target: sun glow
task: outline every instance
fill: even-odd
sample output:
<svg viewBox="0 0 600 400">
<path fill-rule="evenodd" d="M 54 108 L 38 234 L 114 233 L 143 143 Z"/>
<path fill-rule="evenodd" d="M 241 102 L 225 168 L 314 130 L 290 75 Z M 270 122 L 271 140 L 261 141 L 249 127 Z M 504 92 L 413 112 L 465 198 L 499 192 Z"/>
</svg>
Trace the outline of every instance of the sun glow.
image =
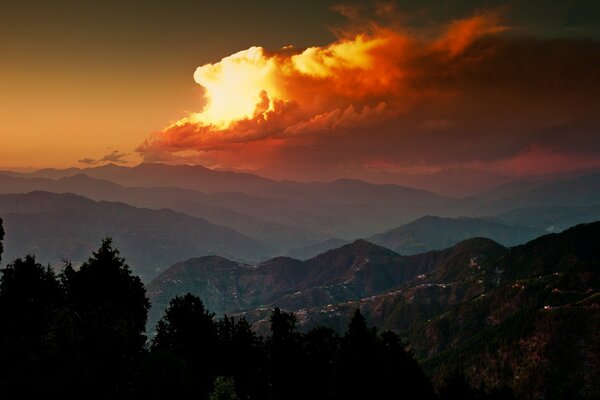
<svg viewBox="0 0 600 400">
<path fill-rule="evenodd" d="M 273 100 L 282 99 L 283 95 L 273 77 L 274 72 L 277 67 L 273 59 L 265 56 L 263 48 L 255 46 L 224 58 L 219 63 L 203 65 L 197 68 L 194 74 L 194 80 L 205 89 L 206 104 L 202 112 L 190 115 L 190 120 L 195 123 L 214 126 L 219 129 L 225 129 L 236 121 L 255 117 L 257 113 L 265 113 L 273 109 Z"/>
</svg>

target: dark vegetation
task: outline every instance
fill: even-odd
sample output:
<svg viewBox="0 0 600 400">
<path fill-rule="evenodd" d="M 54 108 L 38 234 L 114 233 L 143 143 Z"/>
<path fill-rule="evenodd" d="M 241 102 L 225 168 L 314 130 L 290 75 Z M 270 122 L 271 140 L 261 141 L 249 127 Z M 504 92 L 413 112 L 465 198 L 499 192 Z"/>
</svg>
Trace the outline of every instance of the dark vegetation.
<svg viewBox="0 0 600 400">
<path fill-rule="evenodd" d="M 356 311 L 344 335 L 340 336 L 329 328 L 317 327 L 306 333 L 296 331 L 296 317 L 277 308 L 270 315 L 271 334 L 265 338 L 257 336 L 245 320 L 224 316 L 220 319 L 206 309 L 200 298 L 189 294 L 172 299 L 152 338 L 147 338 L 144 333 L 149 305 L 141 279 L 134 276 L 110 239 L 105 239 L 98 250 L 76 271 L 68 262 L 60 275 L 36 262 L 34 255 L 16 259 L 0 272 L 0 315 L 3 319 L 0 334 L 0 392 L 3 398 L 33 398 L 39 396 L 54 398 L 143 399 L 164 398 L 234 399 L 306 399 L 382 398 L 387 394 L 407 391 L 425 399 L 435 397 L 432 387 L 401 338 L 392 332 L 380 332 L 368 326 L 360 312 Z"/>
<path fill-rule="evenodd" d="M 335 304 L 329 314 L 321 306 L 295 315 L 270 304 L 260 322 L 250 313 L 216 317 L 196 294 L 174 294 L 150 336 L 145 335 L 150 304 L 143 284 L 107 238 L 77 270 L 68 261 L 60 274 L 38 263 L 32 255 L 13 260 L 0 273 L 0 396 L 4 399 L 44 396 L 55 398 L 130 399 L 178 398 L 217 399 L 360 399 L 406 398 L 473 399 L 551 398 L 594 399 L 600 395 L 598 387 L 599 265 L 597 246 L 600 241 L 600 223 L 581 225 L 559 234 L 547 235 L 520 246 L 507 249 L 485 238 L 472 239 L 445 250 L 406 259 L 390 251 L 361 240 L 304 263 L 283 257 L 272 260 L 267 269 L 281 272 L 264 281 L 277 288 L 294 291 L 306 280 L 308 287 L 335 283 L 339 274 L 346 285 L 372 289 L 367 298 Z M 221 276 L 232 268 L 244 270 L 250 267 L 211 257 L 209 267 Z M 398 266 L 404 268 L 402 277 L 388 273 Z M 378 284 L 391 279 L 393 292 Z M 345 265 L 358 266 L 350 276 Z M 0 252 L 4 233 L 0 219 Z M 390 331 L 369 327 L 374 323 Z M 188 270 L 183 263 L 176 272 Z"/>
</svg>

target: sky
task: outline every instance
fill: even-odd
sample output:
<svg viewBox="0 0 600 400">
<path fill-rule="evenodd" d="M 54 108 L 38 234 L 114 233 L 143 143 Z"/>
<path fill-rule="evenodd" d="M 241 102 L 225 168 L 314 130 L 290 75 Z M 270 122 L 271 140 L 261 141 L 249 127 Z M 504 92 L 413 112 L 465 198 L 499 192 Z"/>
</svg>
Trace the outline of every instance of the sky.
<svg viewBox="0 0 600 400">
<path fill-rule="evenodd" d="M 453 168 L 519 176 L 600 167 L 600 114 L 597 110 L 600 96 L 600 4 L 596 1 L 353 1 L 142 1 L 1 1 L 0 6 L 0 168 L 21 169 L 101 165 L 110 162 L 133 166 L 141 161 L 198 164 L 213 168 L 249 171 L 277 179 L 324 180 L 346 177 L 390 181 L 405 174 L 429 174 Z"/>
</svg>

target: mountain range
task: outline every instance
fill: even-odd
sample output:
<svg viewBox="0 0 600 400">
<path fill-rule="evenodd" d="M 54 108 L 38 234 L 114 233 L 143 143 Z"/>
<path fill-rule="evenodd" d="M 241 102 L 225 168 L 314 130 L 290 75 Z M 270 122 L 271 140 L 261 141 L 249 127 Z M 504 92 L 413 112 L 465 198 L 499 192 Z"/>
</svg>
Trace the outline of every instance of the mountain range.
<svg viewBox="0 0 600 400">
<path fill-rule="evenodd" d="M 30 197 L 40 197 L 38 213 L 48 220 L 44 223 L 34 221 L 31 211 L 17 212 L 12 207 L 0 211 L 14 231 L 7 238 L 7 261 L 26 252 L 35 252 L 41 261 L 55 264 L 66 257 L 78 263 L 104 234 L 116 235 L 117 245 L 122 238 L 134 271 L 149 281 L 172 263 L 192 256 L 215 255 L 231 258 L 241 262 L 258 262 L 277 255 L 285 255 L 307 260 L 325 251 L 362 238 L 406 255 L 447 247 L 470 237 L 485 236 L 509 247 L 548 232 L 558 232 L 577 223 L 594 221 L 600 217 L 598 174 L 551 182 L 543 181 L 515 182 L 483 193 L 481 197 L 456 199 L 395 185 L 378 185 L 352 180 L 304 183 L 271 180 L 252 175 L 217 171 L 198 166 L 173 166 L 161 164 L 142 164 L 135 167 L 104 166 L 85 169 L 43 170 L 28 174 L 9 172 L 0 174 L 0 193 L 9 194 L 37 192 Z M 121 203 L 121 209 L 131 206 L 137 211 L 117 221 L 108 219 L 93 226 L 100 230 L 91 234 L 83 222 L 75 223 L 71 218 L 55 217 L 60 213 L 69 214 L 71 197 L 65 196 L 65 201 L 48 202 L 49 196 L 42 196 L 41 191 L 63 194 L 72 193 L 94 201 L 78 202 L 79 214 L 97 216 L 96 204 Z M 160 212 L 165 222 L 144 229 L 145 234 L 155 238 L 152 246 L 133 240 L 125 223 L 145 226 L 143 220 Z M 182 235 L 176 228 L 183 218 L 207 233 L 196 241 L 195 235 Z M 225 236 L 229 237 L 222 246 L 217 239 Z M 222 192 L 215 190 L 238 190 Z"/>
<path fill-rule="evenodd" d="M 60 194 L 45 192 L 32 192 L 25 194 L 10 194 L 0 195 L 0 213 L 6 233 L 4 243 L 5 252 L 3 259 L 6 263 L 29 254 L 35 254 L 41 263 L 59 264 L 67 259 L 79 264 L 97 247 L 103 237 L 112 237 L 136 274 L 146 281 L 154 277 L 167 266 L 182 258 L 217 253 L 237 259 L 251 260 L 263 258 L 271 252 L 267 245 L 230 229 L 214 225 L 204 220 L 166 209 L 152 210 L 134 207 L 123 203 L 96 201 L 72 194 Z"/>
<path fill-rule="evenodd" d="M 296 312 L 301 329 L 322 324 L 343 332 L 355 308 L 359 308 L 369 321 L 383 329 L 392 329 L 409 338 L 413 350 L 433 378 L 438 382 L 457 368 L 463 369 L 471 384 L 500 389 L 507 385 L 520 398 L 552 397 L 553 393 L 571 393 L 583 398 L 595 398 L 598 393 L 597 377 L 600 370 L 597 349 L 600 343 L 597 329 L 600 316 L 600 255 L 596 249 L 600 240 L 600 222 L 576 226 L 558 234 L 548 234 L 520 246 L 506 247 L 486 238 L 467 239 L 449 248 L 411 256 L 403 256 L 363 240 L 356 241 L 303 262 L 281 257 L 256 265 L 245 265 L 214 257 L 193 259 L 173 265 L 149 285 L 149 293 L 155 307 L 160 309 L 169 296 L 186 290 L 211 300 L 215 310 L 246 316 L 259 332 L 267 329 L 270 310 L 276 306 Z M 154 310 L 154 320 L 161 314 Z"/>
</svg>

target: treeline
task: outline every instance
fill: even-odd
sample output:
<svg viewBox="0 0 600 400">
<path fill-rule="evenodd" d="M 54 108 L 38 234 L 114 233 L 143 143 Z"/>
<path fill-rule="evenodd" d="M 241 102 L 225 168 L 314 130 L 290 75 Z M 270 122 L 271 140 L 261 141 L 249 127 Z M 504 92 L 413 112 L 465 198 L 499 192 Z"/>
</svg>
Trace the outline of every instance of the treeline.
<svg viewBox="0 0 600 400">
<path fill-rule="evenodd" d="M 33 256 L 16 259 L 0 272 L 0 394 L 2 398 L 28 398 L 36 396 L 63 398 L 130 399 L 186 398 L 207 399 L 325 399 L 436 398 L 428 379 L 398 335 L 369 328 L 357 309 L 343 337 L 328 328 L 318 327 L 301 334 L 296 330 L 296 316 L 274 308 L 270 318 L 271 334 L 265 338 L 257 336 L 245 320 L 224 316 L 219 320 L 206 309 L 200 299 L 190 294 L 172 299 L 152 338 L 144 336 L 149 306 L 142 281 L 135 277 L 109 238 L 99 248 L 77 271 L 68 263 L 60 274 L 37 263 Z M 448 392 L 442 398 L 463 398 Z"/>
</svg>

